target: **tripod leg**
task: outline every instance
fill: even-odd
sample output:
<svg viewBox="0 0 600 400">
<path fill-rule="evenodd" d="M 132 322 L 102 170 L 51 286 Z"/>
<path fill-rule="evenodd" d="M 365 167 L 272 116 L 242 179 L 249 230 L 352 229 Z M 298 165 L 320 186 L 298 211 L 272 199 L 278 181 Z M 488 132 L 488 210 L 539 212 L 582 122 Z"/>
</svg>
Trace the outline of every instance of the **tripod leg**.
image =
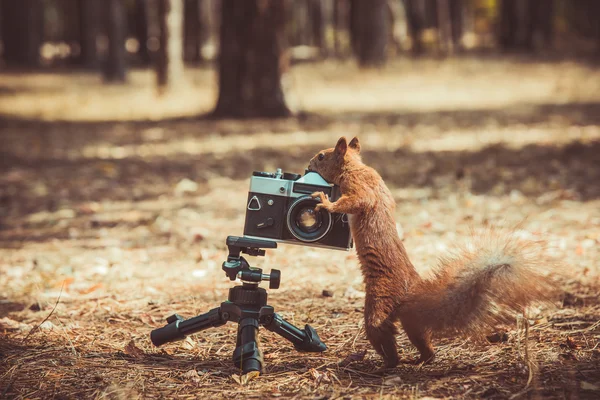
<svg viewBox="0 0 600 400">
<path fill-rule="evenodd" d="M 215 308 L 204 314 L 185 320 L 180 316 L 176 314 L 167 318 L 167 325 L 161 328 L 151 331 L 151 341 L 155 346 L 159 346 L 165 343 L 184 339 L 186 336 L 208 328 L 220 326 L 225 324 L 228 321 L 222 317 L 220 308 Z"/>
<path fill-rule="evenodd" d="M 316 331 L 310 325 L 305 325 L 304 331 L 298 328 L 286 321 L 278 314 L 274 313 L 270 322 L 265 324 L 265 328 L 278 334 L 293 343 L 295 348 L 300 351 L 315 352 L 322 352 L 328 348 L 320 339 Z"/>
<path fill-rule="evenodd" d="M 234 365 L 242 370 L 244 374 L 254 371 L 262 372 L 263 356 L 261 351 L 258 346 L 257 339 L 259 324 L 258 319 L 250 317 L 240 320 L 239 323 L 237 338 L 237 346 L 234 352 L 233 357 Z"/>
</svg>

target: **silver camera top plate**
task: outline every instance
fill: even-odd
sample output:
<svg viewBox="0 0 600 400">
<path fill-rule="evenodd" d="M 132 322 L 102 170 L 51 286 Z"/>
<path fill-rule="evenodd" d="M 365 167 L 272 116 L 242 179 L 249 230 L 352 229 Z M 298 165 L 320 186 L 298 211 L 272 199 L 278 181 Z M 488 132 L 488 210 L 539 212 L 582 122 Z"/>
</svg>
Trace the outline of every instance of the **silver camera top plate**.
<svg viewBox="0 0 600 400">
<path fill-rule="evenodd" d="M 252 176 L 250 184 L 250 192 L 264 194 L 288 197 L 294 198 L 299 197 L 306 196 L 306 193 L 295 193 L 293 190 L 294 184 L 306 184 L 324 187 L 328 188 L 334 186 L 325 181 L 317 172 L 308 172 L 303 176 L 296 180 L 289 180 L 281 178 L 273 177 Z"/>
</svg>

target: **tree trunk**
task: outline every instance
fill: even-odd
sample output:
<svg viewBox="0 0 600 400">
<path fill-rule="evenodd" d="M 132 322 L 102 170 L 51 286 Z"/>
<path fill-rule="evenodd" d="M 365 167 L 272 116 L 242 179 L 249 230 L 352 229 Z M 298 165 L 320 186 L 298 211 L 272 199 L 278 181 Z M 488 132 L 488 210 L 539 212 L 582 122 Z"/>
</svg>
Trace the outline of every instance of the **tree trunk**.
<svg viewBox="0 0 600 400">
<path fill-rule="evenodd" d="M 350 41 L 350 49 L 351 51 L 352 42 L 351 11 L 350 0 L 334 0 L 333 9 L 334 33 L 334 52 L 337 57 L 344 57 L 348 55 L 348 47 L 346 46 L 348 38 Z"/>
<path fill-rule="evenodd" d="M 126 29 L 126 12 L 124 0 L 106 0 L 106 4 L 107 10 L 106 14 L 108 39 L 108 53 L 104 70 L 104 77 L 107 82 L 122 83 L 126 82 L 126 54 L 125 43 L 127 30 Z"/>
<path fill-rule="evenodd" d="M 441 47 L 447 54 L 452 54 L 460 50 L 462 35 L 462 17 L 463 7 L 462 0 L 437 0 L 437 6 L 438 36 Z"/>
<path fill-rule="evenodd" d="M 341 19 L 340 16 L 342 4 L 340 3 L 344 0 L 333 0 L 333 32 L 334 38 L 333 36 L 334 53 L 336 57 L 341 56 L 341 46 L 339 32 L 340 34 L 340 23 Z"/>
<path fill-rule="evenodd" d="M 310 35 L 311 33 L 308 28 L 309 18 L 309 11 L 308 9 L 309 5 L 307 0 L 297 0 L 290 2 L 291 6 L 286 10 L 289 14 L 293 30 L 292 38 L 291 39 L 293 46 L 301 46 L 310 44 Z"/>
<path fill-rule="evenodd" d="M 310 0 L 309 4 L 309 8 L 310 18 L 312 30 L 312 44 L 319 48 L 321 55 L 327 55 L 327 48 L 325 39 L 324 34 L 325 30 L 324 7 L 322 0 Z"/>
<path fill-rule="evenodd" d="M 197 63 L 202 62 L 202 54 L 201 50 L 202 42 L 202 35 L 200 19 L 201 17 L 201 9 L 200 0 L 185 0 L 184 7 L 184 45 L 184 51 L 183 55 L 185 61 Z"/>
<path fill-rule="evenodd" d="M 540 26 L 541 19 L 546 13 L 547 22 L 545 25 L 546 35 L 551 36 L 552 13 L 552 0 L 543 1 L 535 0 L 502 0 L 500 3 L 500 18 L 499 37 L 498 41 L 501 48 L 505 50 L 511 50 L 524 49 L 530 51 L 534 49 L 534 36 Z"/>
<path fill-rule="evenodd" d="M 289 66 L 289 57 L 285 49 L 285 2 L 278 0 L 221 0 L 221 17 L 219 67 L 219 97 L 213 115 L 217 117 L 236 117 L 240 118 L 263 117 L 280 117 L 289 116 L 291 112 L 286 103 L 281 78 Z"/>
<path fill-rule="evenodd" d="M 424 26 L 427 28 L 439 29 L 438 10 L 438 0 L 422 0 L 421 4 L 423 16 L 424 22 L 425 20 Z"/>
<path fill-rule="evenodd" d="M 149 33 L 148 20 L 148 0 L 136 0 L 135 5 L 135 34 L 139 44 L 137 54 L 143 65 L 150 65 L 151 61 L 150 52 L 148 46 Z"/>
<path fill-rule="evenodd" d="M 536 19 L 536 25 L 540 33 L 545 47 L 552 47 L 554 38 L 554 20 L 555 0 L 549 0 L 543 1 L 537 0 L 533 0 L 534 4 Z"/>
<path fill-rule="evenodd" d="M 79 31 L 79 37 L 80 51 L 79 62 L 84 68 L 95 69 L 99 67 L 99 61 L 97 45 L 97 38 L 99 30 L 98 21 L 98 15 L 100 12 L 99 2 L 96 0 L 79 0 L 79 14 L 80 18 Z"/>
<path fill-rule="evenodd" d="M 402 45 L 401 38 L 398 34 L 399 29 L 397 27 L 404 23 L 405 19 L 400 9 L 400 3 L 395 1 L 387 1 L 389 25 L 388 23 L 389 46 L 394 50 L 394 56 L 402 52 Z"/>
<path fill-rule="evenodd" d="M 519 44 L 525 49 L 531 51 L 534 49 L 534 36 L 537 26 L 537 13 L 538 9 L 536 0 L 528 0 L 520 2 L 520 24 L 522 27 L 521 32 L 522 36 Z"/>
<path fill-rule="evenodd" d="M 438 0 L 437 4 L 437 8 L 438 16 L 437 14 L 438 28 L 438 40 L 440 49 L 447 54 L 453 54 L 454 50 L 452 38 L 452 23 L 450 11 L 450 7 L 449 0 Z"/>
<path fill-rule="evenodd" d="M 596 43 L 596 52 L 597 56 L 600 56 L 600 20 L 596 18 L 596 25 L 595 29 L 596 39 L 595 37 Z M 595 6 L 595 11 L 596 15 L 600 15 L 600 3 L 596 3 Z"/>
<path fill-rule="evenodd" d="M 518 42 L 517 38 L 519 28 L 518 19 L 518 9 L 517 0 L 500 0 L 499 7 L 500 5 L 499 20 L 499 35 L 498 42 L 501 48 L 505 50 L 510 50 L 518 47 Z"/>
<path fill-rule="evenodd" d="M 40 65 L 40 49 L 43 38 L 43 4 L 37 0 L 2 0 L 0 13 L 2 20 L 0 25 L 2 29 L 2 35 L 4 50 L 4 57 L 7 65 L 22 67 L 34 67 Z"/>
<path fill-rule="evenodd" d="M 201 0 L 199 9 L 200 9 L 199 23 L 200 35 L 199 34 L 200 42 L 200 48 L 202 60 L 206 61 L 210 60 L 212 61 L 215 57 L 214 53 L 217 42 L 214 37 L 218 37 L 218 26 L 220 22 L 220 16 L 218 11 L 220 10 L 220 0 Z M 203 53 L 206 48 L 207 52 Z"/>
<path fill-rule="evenodd" d="M 62 39 L 71 47 L 76 44 L 78 45 L 80 41 L 81 21 L 80 9 L 79 4 L 79 0 L 63 0 L 61 3 L 57 4 L 59 12 L 62 14 L 64 23 L 63 24 L 64 26 L 62 34 Z"/>
<path fill-rule="evenodd" d="M 161 91 L 179 86 L 182 82 L 184 73 L 183 52 L 183 31 L 182 27 L 183 19 L 183 11 L 184 5 L 183 0 L 158 0 L 158 10 L 160 30 L 159 43 L 159 49 L 157 57 L 157 82 L 158 86 Z"/>
<path fill-rule="evenodd" d="M 351 5 L 351 28 L 353 39 L 353 49 L 361 67 L 379 67 L 386 63 L 387 56 L 387 48 L 389 35 L 388 24 L 389 24 L 387 0 L 352 0 Z"/>
<path fill-rule="evenodd" d="M 349 0 L 349 12 L 348 29 L 350 41 L 350 45 L 353 55 L 358 58 L 359 56 L 360 41 L 359 28 L 360 23 L 361 15 L 359 15 L 360 9 L 360 5 L 357 4 L 362 0 Z"/>
<path fill-rule="evenodd" d="M 516 37 L 517 27 L 517 19 L 516 4 L 515 0 L 500 0 L 499 24 L 498 29 L 498 43 L 502 49 L 507 50 L 515 47 L 517 41 Z"/>
<path fill-rule="evenodd" d="M 409 35 L 411 39 L 412 44 L 411 48 L 413 55 L 419 55 L 423 53 L 423 47 L 421 37 L 422 36 L 423 24 L 422 19 L 418 12 L 417 7 L 416 0 L 404 0 L 405 13 L 407 22 Z"/>
<path fill-rule="evenodd" d="M 463 25 L 463 14 L 464 10 L 463 6 L 463 0 L 449 0 L 450 11 L 451 29 L 451 39 L 453 46 L 455 52 L 460 52 L 462 49 Z"/>
</svg>

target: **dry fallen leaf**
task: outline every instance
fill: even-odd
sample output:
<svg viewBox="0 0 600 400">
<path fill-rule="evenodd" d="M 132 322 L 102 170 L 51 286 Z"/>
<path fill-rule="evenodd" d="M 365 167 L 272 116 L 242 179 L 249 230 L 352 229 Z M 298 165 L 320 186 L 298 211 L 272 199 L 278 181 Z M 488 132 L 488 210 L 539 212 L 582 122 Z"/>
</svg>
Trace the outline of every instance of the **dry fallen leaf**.
<svg viewBox="0 0 600 400">
<path fill-rule="evenodd" d="M 358 290 L 351 286 L 349 286 L 346 290 L 344 294 L 345 299 L 346 298 L 352 299 L 359 298 L 364 298 L 365 296 L 365 292 Z"/>
<path fill-rule="evenodd" d="M 321 372 L 313 368 L 312 367 L 309 371 L 310 374 L 315 381 L 316 386 L 317 386 L 322 382 L 330 383 L 332 381 L 331 380 L 328 375 L 327 372 Z"/>
<path fill-rule="evenodd" d="M 383 385 L 390 386 L 400 385 L 404 383 L 404 381 L 402 377 L 397 375 L 396 376 L 392 376 L 383 380 Z"/>
<path fill-rule="evenodd" d="M 259 377 L 260 376 L 260 372 L 256 371 L 252 371 L 248 373 L 243 375 L 239 375 L 235 374 L 231 375 L 232 379 L 238 383 L 240 385 L 245 385 L 249 383 L 251 381 Z"/>
<path fill-rule="evenodd" d="M 566 339 L 566 343 L 569 348 L 572 349 L 579 349 L 580 347 L 575 341 L 572 337 L 568 336 Z"/>
<path fill-rule="evenodd" d="M 187 350 L 191 350 L 195 348 L 197 345 L 197 341 L 192 338 L 189 336 L 188 336 L 183 340 L 182 347 Z"/>
<path fill-rule="evenodd" d="M 559 354 L 559 357 L 564 360 L 569 360 L 576 361 L 578 360 L 575 354 L 568 352 L 570 353 L 563 353 Z"/>
<path fill-rule="evenodd" d="M 64 286 L 65 289 L 69 289 L 68 288 L 74 281 L 75 280 L 74 277 L 67 277 L 67 278 L 60 281 L 58 281 L 52 286 L 59 288 Z"/>
<path fill-rule="evenodd" d="M 600 391 L 600 386 L 595 384 L 590 383 L 585 381 L 581 381 L 580 383 L 580 387 L 582 390 L 595 391 Z"/>
<path fill-rule="evenodd" d="M 157 324 L 157 321 L 155 317 L 149 314 L 145 313 L 144 313 L 140 315 L 140 320 L 144 323 L 150 326 L 153 326 Z"/>
<path fill-rule="evenodd" d="M 16 330 L 27 331 L 31 329 L 32 327 L 31 325 L 22 323 L 18 321 L 13 320 L 7 317 L 2 317 L 4 318 L 0 318 L 0 328 L 2 328 L 2 330 Z"/>
<path fill-rule="evenodd" d="M 346 366 L 353 362 L 358 362 L 364 360 L 365 354 L 366 356 L 367 351 L 360 351 L 362 352 L 353 353 L 346 356 L 344 360 L 339 363 L 339 366 Z"/>
<path fill-rule="evenodd" d="M 82 290 L 78 290 L 78 293 L 83 294 L 88 294 L 102 287 L 103 285 L 102 283 L 98 283 L 93 285 L 88 288 Z"/>
<path fill-rule="evenodd" d="M 201 381 L 201 379 L 197 371 L 192 369 L 183 374 L 183 377 L 197 383 Z"/>
<path fill-rule="evenodd" d="M 124 347 L 124 353 L 131 356 L 135 358 L 140 358 L 144 356 L 145 355 L 144 351 L 138 348 L 133 340 L 129 340 L 131 341 Z"/>
</svg>

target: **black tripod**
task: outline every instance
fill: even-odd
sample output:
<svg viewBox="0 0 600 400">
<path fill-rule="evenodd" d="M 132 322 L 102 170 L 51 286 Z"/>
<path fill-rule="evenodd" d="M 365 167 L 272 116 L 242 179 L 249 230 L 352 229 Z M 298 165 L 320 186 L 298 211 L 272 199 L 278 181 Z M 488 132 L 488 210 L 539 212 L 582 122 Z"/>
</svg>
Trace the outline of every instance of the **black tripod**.
<svg viewBox="0 0 600 400">
<path fill-rule="evenodd" d="M 226 241 L 229 251 L 228 259 L 223 263 L 222 268 L 231 281 L 239 278 L 243 285 L 234 287 L 229 290 L 228 300 L 206 313 L 186 320 L 177 314 L 167 317 L 167 325 L 151 332 L 151 341 L 156 347 L 165 343 L 184 339 L 188 335 L 213 327 L 221 326 L 230 321 L 238 323 L 237 342 L 233 357 L 234 365 L 242 369 L 244 374 L 253 371 L 262 372 L 263 358 L 257 342 L 258 329 L 260 325 L 292 342 L 297 350 L 311 352 L 323 352 L 327 348 L 314 329 L 308 325 L 302 330 L 289 323 L 276 313 L 272 306 L 267 305 L 267 291 L 259 286 L 261 280 L 268 280 L 270 289 L 278 289 L 280 282 L 280 270 L 272 270 L 270 275 L 263 274 L 261 269 L 252 268 L 240 253 L 256 256 L 265 256 L 265 248 L 277 248 L 276 242 L 267 241 L 243 237 L 229 236 Z"/>
</svg>

